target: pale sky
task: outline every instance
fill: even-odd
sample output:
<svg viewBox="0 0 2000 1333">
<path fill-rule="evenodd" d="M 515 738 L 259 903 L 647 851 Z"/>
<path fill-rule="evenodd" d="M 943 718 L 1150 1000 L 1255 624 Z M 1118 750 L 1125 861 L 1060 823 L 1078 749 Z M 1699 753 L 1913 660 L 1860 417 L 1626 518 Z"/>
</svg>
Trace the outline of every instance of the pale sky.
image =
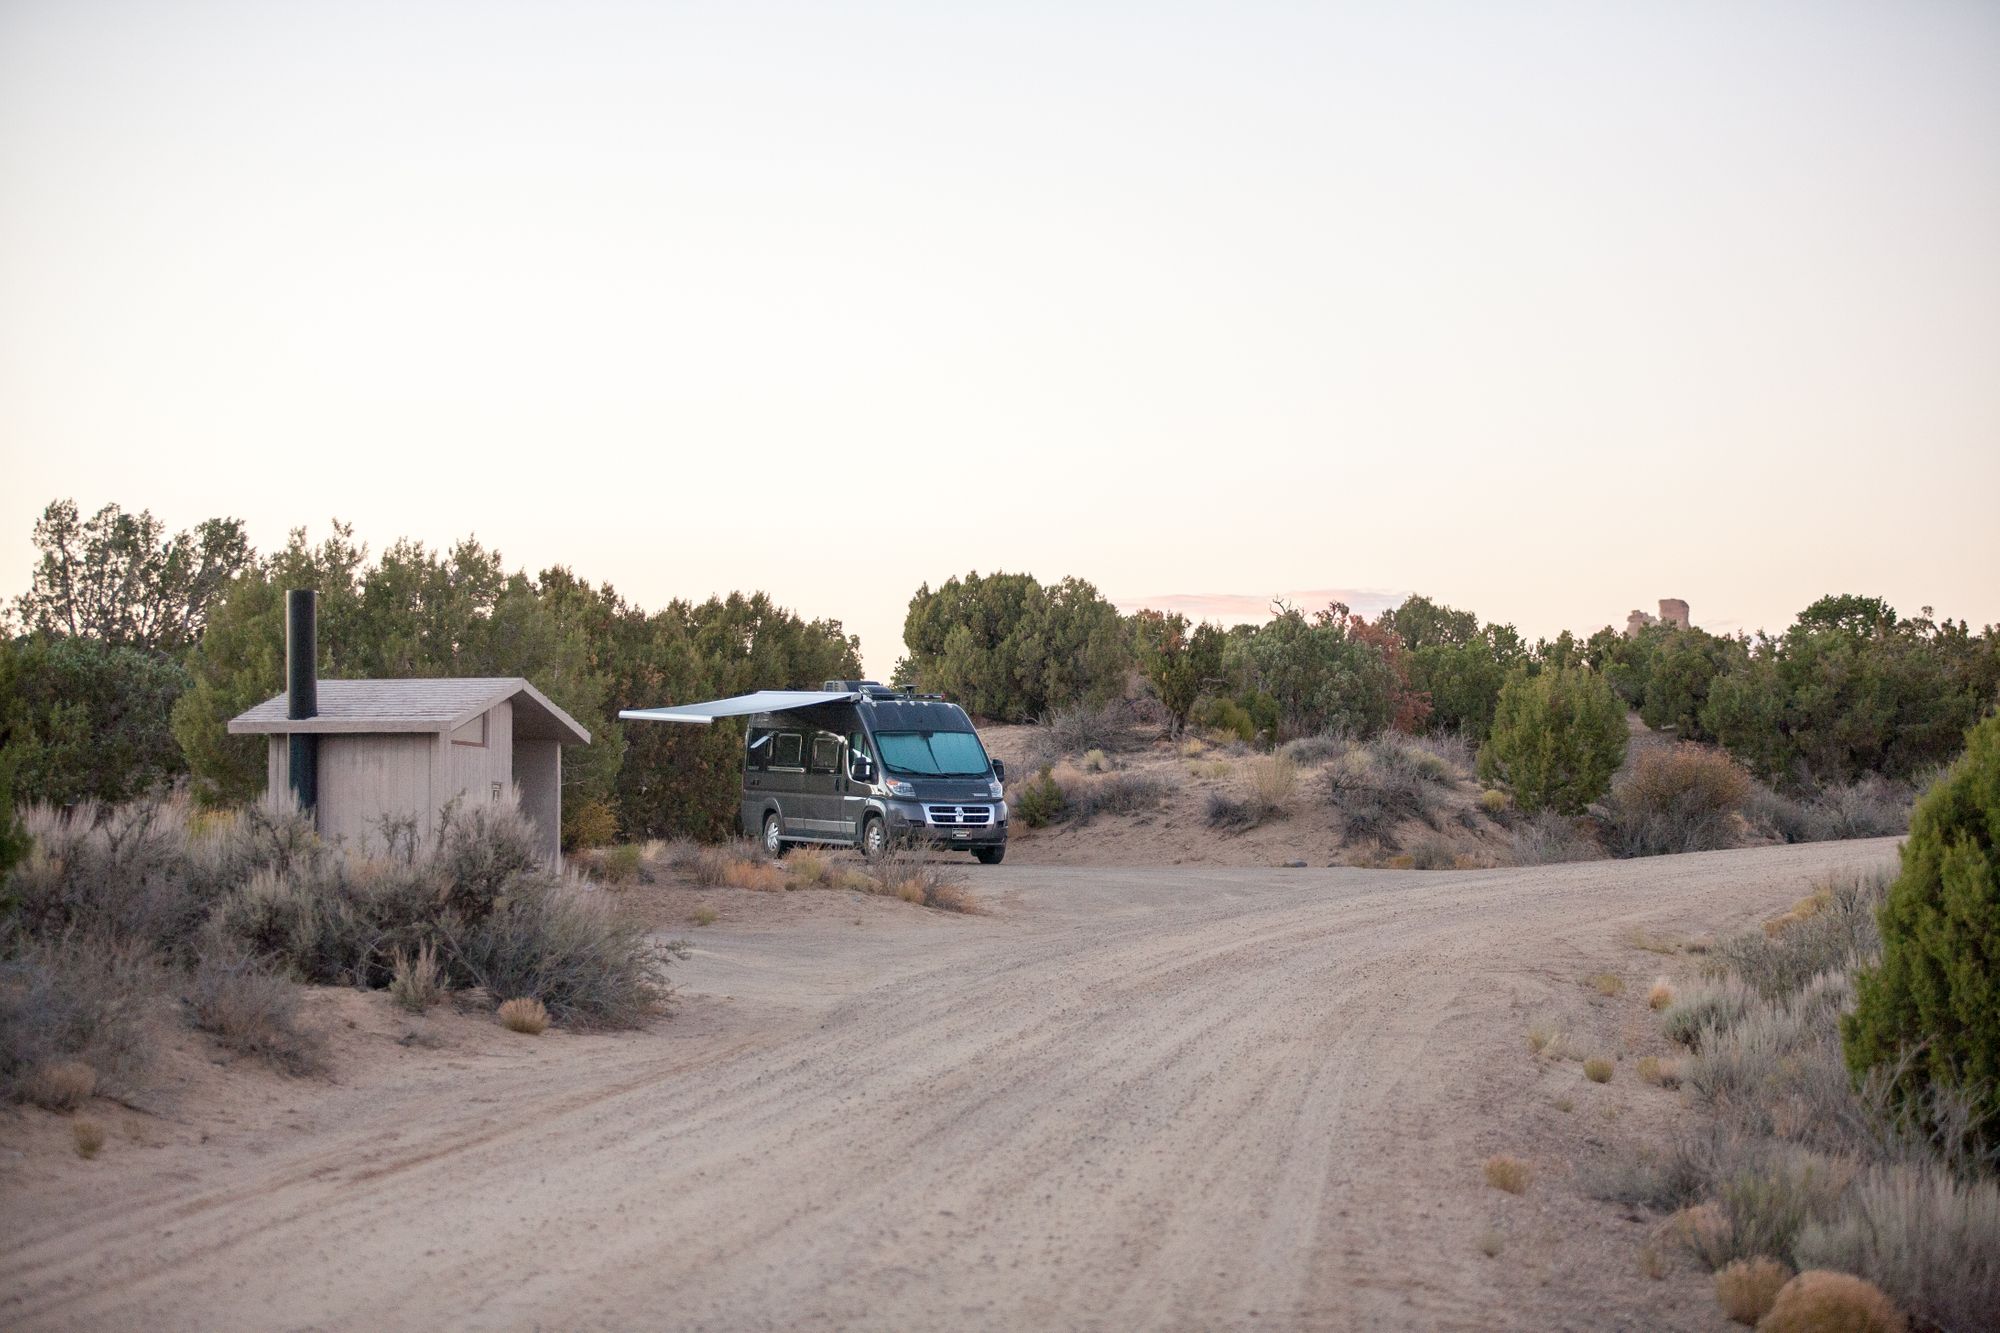
<svg viewBox="0 0 2000 1333">
<path fill-rule="evenodd" d="M 262 548 L 344 517 L 373 545 L 475 534 L 530 571 L 560 561 L 646 605 L 752 587 L 860 633 L 871 672 L 892 668 L 911 591 L 972 568 L 1088 577 L 1117 602 L 1256 607 L 1295 590 L 1421 591 L 1536 635 L 1589 630 L 1676 595 L 1710 628 L 1777 627 L 1822 592 L 1865 592 L 1984 623 L 2000 617 L 2000 5 L 1982 3 L 943 5 L 569 3 L 105 4 L 0 4 L 0 592 L 26 587 L 33 517 L 51 497 L 151 508 L 173 526 L 237 514 Z"/>
</svg>

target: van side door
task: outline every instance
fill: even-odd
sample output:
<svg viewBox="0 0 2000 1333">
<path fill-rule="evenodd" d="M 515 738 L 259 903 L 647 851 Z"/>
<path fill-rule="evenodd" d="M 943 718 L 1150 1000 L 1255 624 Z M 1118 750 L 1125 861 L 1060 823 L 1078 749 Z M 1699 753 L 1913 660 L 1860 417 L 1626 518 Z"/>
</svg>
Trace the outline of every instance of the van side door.
<svg viewBox="0 0 2000 1333">
<path fill-rule="evenodd" d="M 763 790 L 773 799 L 779 810 L 781 834 L 788 837 L 806 837 L 810 834 L 806 766 L 806 733 L 802 728 L 788 727 L 774 730 L 770 739 L 771 749 L 764 776 Z"/>
<path fill-rule="evenodd" d="M 842 833 L 842 805 L 845 782 L 843 743 L 836 733 L 824 731 L 809 732 L 804 796 L 801 813 L 814 835 L 823 838 L 839 837 Z"/>
<path fill-rule="evenodd" d="M 843 836 L 853 840 L 859 836 L 874 782 L 879 781 L 879 763 L 870 739 L 865 730 L 857 725 L 846 738 L 846 782 L 840 818 L 843 826 Z"/>
</svg>

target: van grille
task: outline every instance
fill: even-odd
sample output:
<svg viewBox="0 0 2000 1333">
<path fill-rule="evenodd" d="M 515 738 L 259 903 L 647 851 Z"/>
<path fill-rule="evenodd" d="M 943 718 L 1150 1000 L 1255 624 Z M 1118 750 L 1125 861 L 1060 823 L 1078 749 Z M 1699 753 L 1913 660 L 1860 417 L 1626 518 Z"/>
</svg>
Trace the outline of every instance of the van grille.
<svg viewBox="0 0 2000 1333">
<path fill-rule="evenodd" d="M 934 826 L 947 827 L 989 826 L 994 822 L 992 805 L 983 804 L 959 805 L 940 804 L 930 804 L 925 807 L 929 823 Z"/>
</svg>

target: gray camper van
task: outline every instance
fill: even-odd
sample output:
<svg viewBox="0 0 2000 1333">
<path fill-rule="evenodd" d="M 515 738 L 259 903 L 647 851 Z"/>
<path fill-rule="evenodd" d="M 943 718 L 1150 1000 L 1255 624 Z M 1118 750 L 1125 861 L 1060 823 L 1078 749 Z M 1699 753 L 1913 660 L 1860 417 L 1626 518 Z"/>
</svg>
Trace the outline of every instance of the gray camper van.
<svg viewBox="0 0 2000 1333">
<path fill-rule="evenodd" d="M 740 818 L 743 831 L 777 855 L 794 843 L 854 845 L 873 858 L 895 843 L 915 841 L 969 851 L 984 864 L 1000 863 L 1006 848 L 1008 810 L 1003 794 L 1004 766 L 986 752 L 966 713 L 955 704 L 866 681 L 827 681 L 820 691 L 769 691 L 681 707 L 621 711 L 621 719 L 708 723 L 717 717 L 743 716 L 747 723 Z"/>
</svg>

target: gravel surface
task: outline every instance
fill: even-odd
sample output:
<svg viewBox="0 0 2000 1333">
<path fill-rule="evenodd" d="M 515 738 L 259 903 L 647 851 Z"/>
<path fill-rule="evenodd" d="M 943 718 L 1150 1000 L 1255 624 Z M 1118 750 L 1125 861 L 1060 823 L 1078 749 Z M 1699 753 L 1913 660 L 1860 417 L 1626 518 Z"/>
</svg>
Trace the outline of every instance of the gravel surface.
<svg viewBox="0 0 2000 1333">
<path fill-rule="evenodd" d="M 1550 1110 L 1552 1078 L 1576 1097 L 1624 1098 L 1634 1108 L 1627 1123 L 1668 1124 L 1678 1102 L 1627 1077 L 1601 1089 L 1529 1055 L 1522 1034 L 1530 1016 L 1549 1013 L 1614 1036 L 1645 1029 L 1578 981 L 1608 965 L 1641 975 L 1659 962 L 1619 942 L 1637 929 L 1672 933 L 1740 929 L 1803 895 L 1816 876 L 1885 860 L 1893 840 L 1798 846 L 1559 867 L 1437 873 L 1312 869 L 999 867 L 967 873 L 989 912 L 977 918 L 824 894 L 825 907 L 795 920 L 697 931 L 676 1015 L 652 1032 L 612 1037 L 491 1036 L 415 1055 L 383 1036 L 339 1068 L 337 1084 L 285 1085 L 296 1104 L 253 1134 L 221 1128 L 98 1161 L 25 1172 L 1 1201 L 0 1325 L 105 1328 L 1723 1328 L 1704 1275 L 1678 1269 L 1666 1281 L 1641 1278 L 1632 1261 L 1641 1223 L 1614 1206 L 1588 1201 L 1568 1178 L 1627 1102 Z M 1520 1199 L 1484 1188 L 1479 1163 L 1496 1150 L 1537 1160 L 1538 1184 Z M 1482 1254 L 1479 1238 L 1498 1229 L 1507 1247 Z"/>
</svg>

